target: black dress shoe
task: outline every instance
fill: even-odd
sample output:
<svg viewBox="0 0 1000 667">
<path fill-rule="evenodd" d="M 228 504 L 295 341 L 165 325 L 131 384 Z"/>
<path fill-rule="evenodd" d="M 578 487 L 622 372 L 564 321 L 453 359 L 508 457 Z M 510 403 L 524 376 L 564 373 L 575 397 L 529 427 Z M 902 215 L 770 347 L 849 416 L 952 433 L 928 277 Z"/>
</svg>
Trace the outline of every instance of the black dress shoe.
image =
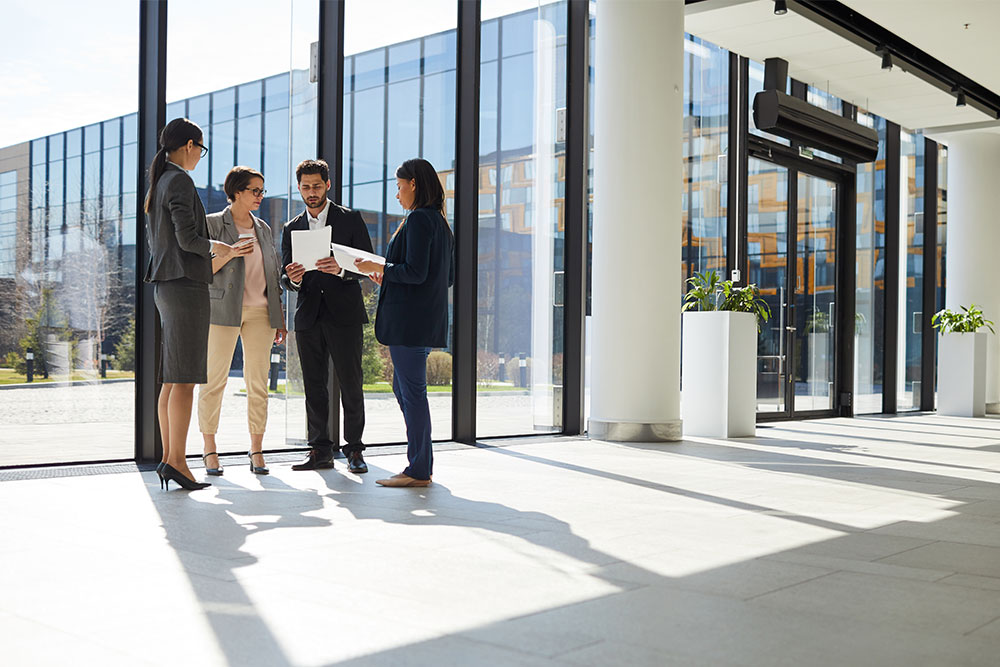
<svg viewBox="0 0 1000 667">
<path fill-rule="evenodd" d="M 318 454 L 314 448 L 305 460 L 297 464 L 292 465 L 292 470 L 306 470 L 329 469 L 334 468 L 334 462 L 332 454 L 322 455 Z"/>
<path fill-rule="evenodd" d="M 345 455 L 347 460 L 349 473 L 362 474 L 368 472 L 368 467 L 363 458 L 362 451 L 352 451 L 345 453 Z"/>
</svg>

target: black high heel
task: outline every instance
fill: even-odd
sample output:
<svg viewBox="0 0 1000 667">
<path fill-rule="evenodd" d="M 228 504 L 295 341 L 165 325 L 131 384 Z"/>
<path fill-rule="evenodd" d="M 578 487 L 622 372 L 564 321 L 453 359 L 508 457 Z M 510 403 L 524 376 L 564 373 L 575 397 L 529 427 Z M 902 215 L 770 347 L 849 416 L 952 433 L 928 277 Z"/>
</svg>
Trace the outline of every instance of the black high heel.
<svg viewBox="0 0 1000 667">
<path fill-rule="evenodd" d="M 256 452 L 248 451 L 248 457 L 250 460 L 250 464 L 251 470 L 254 474 L 261 475 L 265 475 L 269 474 L 269 469 L 265 466 L 255 466 L 253 462 L 253 455 L 262 455 L 262 451 Z"/>
<path fill-rule="evenodd" d="M 205 466 L 206 474 L 213 476 L 222 476 L 224 471 L 221 465 L 221 459 L 218 459 L 218 455 L 215 451 L 207 454 L 203 454 L 202 456 Z M 219 467 L 215 468 L 211 468 L 207 467 L 207 456 L 215 455 L 219 461 Z"/>
<path fill-rule="evenodd" d="M 162 471 L 164 466 L 167 465 L 162 461 L 157 464 L 156 468 L 156 472 L 158 476 L 160 483 L 161 491 L 164 487 L 164 479 Z"/>
<path fill-rule="evenodd" d="M 162 475 L 166 486 L 166 490 L 169 490 L 169 483 L 172 479 L 183 488 L 187 490 L 197 490 L 209 487 L 212 484 L 205 482 L 197 482 L 190 479 L 169 464 L 164 464 Z"/>
</svg>

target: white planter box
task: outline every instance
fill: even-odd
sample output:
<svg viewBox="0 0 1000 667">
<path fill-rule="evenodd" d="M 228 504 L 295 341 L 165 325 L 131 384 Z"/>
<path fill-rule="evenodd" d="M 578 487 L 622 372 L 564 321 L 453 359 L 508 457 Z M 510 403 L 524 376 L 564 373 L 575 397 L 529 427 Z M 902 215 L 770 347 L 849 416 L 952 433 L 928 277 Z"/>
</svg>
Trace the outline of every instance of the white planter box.
<svg viewBox="0 0 1000 667">
<path fill-rule="evenodd" d="M 987 333 L 945 333 L 939 342 L 938 383 L 938 413 L 944 415 L 974 417 L 985 417 Z"/>
<path fill-rule="evenodd" d="M 711 437 L 751 437 L 755 435 L 756 413 L 757 335 L 756 316 L 750 313 L 722 312 L 688 312 L 683 314 L 682 384 L 682 421 L 684 434 Z"/>
</svg>

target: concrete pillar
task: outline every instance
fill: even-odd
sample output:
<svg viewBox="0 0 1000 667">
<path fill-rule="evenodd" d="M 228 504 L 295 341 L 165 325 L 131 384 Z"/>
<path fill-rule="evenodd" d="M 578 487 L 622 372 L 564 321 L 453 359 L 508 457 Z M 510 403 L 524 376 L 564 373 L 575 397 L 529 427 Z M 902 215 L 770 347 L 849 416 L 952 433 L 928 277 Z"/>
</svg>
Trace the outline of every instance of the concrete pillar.
<svg viewBox="0 0 1000 667">
<path fill-rule="evenodd" d="M 591 415 L 588 432 L 592 438 L 622 441 L 665 441 L 681 439 L 679 376 L 680 352 L 682 119 L 684 4 L 678 1 L 602 0 L 597 3 L 595 77 L 595 175 L 592 284 Z"/>
<path fill-rule="evenodd" d="M 948 198 L 946 252 L 946 306 L 953 310 L 974 303 L 982 308 L 986 318 L 1000 324 L 1000 266 L 995 253 L 1000 246 L 1000 227 L 995 219 L 1000 208 L 1000 191 L 995 180 L 1000 171 L 1000 134 L 985 132 L 971 132 L 948 135 Z M 987 349 L 987 375 L 986 396 L 987 410 L 994 413 L 1000 406 L 1000 343 L 997 335 L 989 334 Z"/>
</svg>

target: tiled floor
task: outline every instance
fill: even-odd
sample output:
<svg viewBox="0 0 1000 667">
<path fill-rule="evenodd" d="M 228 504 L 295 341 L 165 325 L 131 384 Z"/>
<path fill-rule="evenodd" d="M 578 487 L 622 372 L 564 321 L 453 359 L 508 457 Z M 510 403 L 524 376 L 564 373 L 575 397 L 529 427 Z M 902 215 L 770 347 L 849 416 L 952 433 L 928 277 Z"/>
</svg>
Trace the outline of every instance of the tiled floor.
<svg viewBox="0 0 1000 667">
<path fill-rule="evenodd" d="M 761 427 L 757 438 L 730 441 L 698 439 L 668 445 L 620 445 L 576 439 L 522 440 L 504 447 L 451 449 L 436 455 L 435 485 L 427 489 L 382 489 L 374 479 L 402 468 L 401 455 L 369 455 L 370 474 L 356 477 L 343 471 L 292 472 L 286 464 L 272 464 L 272 476 L 255 479 L 235 458 L 209 491 L 161 493 L 154 473 L 126 473 L 0 482 L 0 664 L 7 665 L 506 665 L 1000 665 L 1000 420 L 910 416 L 901 418 L 807 421 Z"/>
</svg>

